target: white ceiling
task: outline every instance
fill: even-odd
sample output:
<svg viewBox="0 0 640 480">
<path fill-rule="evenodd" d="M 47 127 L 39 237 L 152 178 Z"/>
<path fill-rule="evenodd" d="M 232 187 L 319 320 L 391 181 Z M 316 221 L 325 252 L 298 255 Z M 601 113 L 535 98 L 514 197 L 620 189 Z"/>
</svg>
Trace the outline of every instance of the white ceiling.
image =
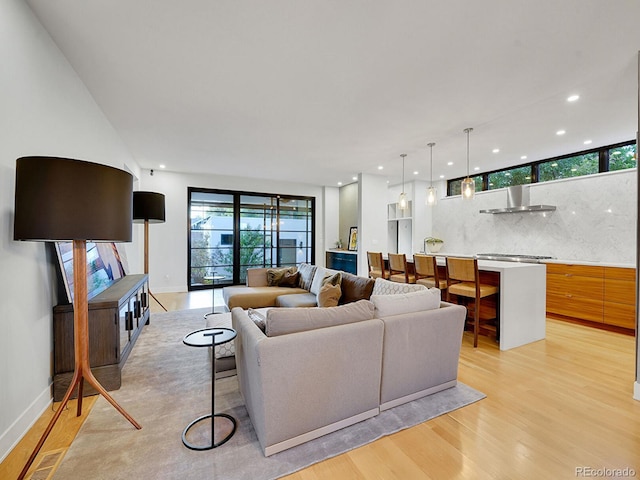
<svg viewBox="0 0 640 480">
<path fill-rule="evenodd" d="M 428 142 L 434 142 L 434 177 L 454 178 L 466 174 L 466 127 L 474 127 L 470 137 L 471 167 L 484 171 L 636 138 L 638 55 L 640 48 L 640 3 L 636 0 L 395 0 L 109 0 L 26 0 L 67 58 L 141 166 L 154 169 L 165 163 L 167 170 L 289 180 L 327 186 L 349 181 L 359 172 L 388 175 L 393 184 L 400 180 L 402 153 L 406 153 L 407 181 L 417 169 L 419 179 L 429 179 Z M 580 94 L 578 102 L 565 101 L 570 94 Z M 568 132 L 560 138 L 555 132 L 561 128 Z"/>
</svg>

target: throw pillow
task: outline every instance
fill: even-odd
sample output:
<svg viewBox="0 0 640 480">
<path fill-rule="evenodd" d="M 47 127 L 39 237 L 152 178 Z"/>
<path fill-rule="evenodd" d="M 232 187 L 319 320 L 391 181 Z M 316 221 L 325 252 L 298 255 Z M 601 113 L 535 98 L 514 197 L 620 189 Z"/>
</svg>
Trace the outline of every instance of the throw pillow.
<svg viewBox="0 0 640 480">
<path fill-rule="evenodd" d="M 376 311 L 376 316 L 378 318 L 436 309 L 440 307 L 441 293 L 439 289 L 432 288 L 408 293 L 389 295 L 371 295 L 370 301 L 375 305 Z"/>
<path fill-rule="evenodd" d="M 390 295 L 413 292 L 426 289 L 425 285 L 393 282 L 381 278 L 377 278 L 373 288 L 372 295 Z"/>
<path fill-rule="evenodd" d="M 317 301 L 318 307 L 326 308 L 327 307 L 334 307 L 338 305 L 339 300 L 341 296 L 341 288 L 339 284 L 334 285 L 327 281 L 321 288 L 319 293 L 317 297 Z"/>
<path fill-rule="evenodd" d="M 266 326 L 266 317 L 259 312 L 251 308 L 249 308 L 247 312 L 248 315 L 255 324 L 259 327 L 262 332 L 265 332 Z"/>
<path fill-rule="evenodd" d="M 285 287 L 293 288 L 298 287 L 300 274 L 297 272 L 292 273 L 287 271 L 278 283 L 278 286 Z"/>
<path fill-rule="evenodd" d="M 364 299 L 369 300 L 373 290 L 375 282 L 373 278 L 363 277 L 344 272 L 342 274 L 341 286 L 342 294 L 339 304 L 345 304 Z"/>
<path fill-rule="evenodd" d="M 304 289 L 309 291 L 311 288 L 311 286 L 316 269 L 316 266 L 311 265 L 306 263 L 301 263 L 298 268 L 298 272 L 300 273 L 298 286 Z"/>
<path fill-rule="evenodd" d="M 327 276 L 322 280 L 321 289 L 322 290 L 323 285 L 329 284 L 334 286 L 338 285 L 339 287 L 341 284 L 342 278 L 342 274 L 341 272 L 337 272 L 332 275 Z"/>
<path fill-rule="evenodd" d="M 374 306 L 369 300 L 362 300 L 347 305 L 325 308 L 272 308 L 267 312 L 266 329 L 265 334 L 271 337 L 338 325 L 347 324 L 367 320 L 374 318 Z"/>
<path fill-rule="evenodd" d="M 284 268 L 276 268 L 268 269 L 266 273 L 267 277 L 267 286 L 278 286 L 281 280 L 287 272 L 295 272 L 297 268 L 293 267 L 286 267 Z"/>
<path fill-rule="evenodd" d="M 324 267 L 318 266 L 315 271 L 310 290 L 309 291 L 317 296 L 322 285 L 323 280 L 327 277 L 339 272 L 336 270 L 328 269 Z"/>
</svg>

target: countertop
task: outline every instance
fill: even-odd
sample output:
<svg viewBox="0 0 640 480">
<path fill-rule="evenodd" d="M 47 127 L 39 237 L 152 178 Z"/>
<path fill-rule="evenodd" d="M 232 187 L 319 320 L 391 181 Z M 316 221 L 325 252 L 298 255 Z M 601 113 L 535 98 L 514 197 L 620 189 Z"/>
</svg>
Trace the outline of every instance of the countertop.
<svg viewBox="0 0 640 480">
<path fill-rule="evenodd" d="M 629 268 L 635 269 L 636 265 L 632 263 L 603 262 L 571 259 L 547 259 L 539 261 L 542 263 L 566 264 L 573 265 L 600 266 L 606 267 Z M 426 253 L 428 254 L 443 258 L 448 256 L 465 257 L 472 257 L 475 255 L 469 254 L 460 254 L 444 252 L 440 252 L 438 253 Z M 519 262 L 490 261 L 493 263 L 501 264 L 508 263 L 512 263 L 519 264 Z M 478 259 L 484 265 L 489 261 Z M 522 262 L 526 265 L 531 265 L 531 263 L 526 263 Z M 409 261 L 409 256 L 407 258 Z"/>
</svg>

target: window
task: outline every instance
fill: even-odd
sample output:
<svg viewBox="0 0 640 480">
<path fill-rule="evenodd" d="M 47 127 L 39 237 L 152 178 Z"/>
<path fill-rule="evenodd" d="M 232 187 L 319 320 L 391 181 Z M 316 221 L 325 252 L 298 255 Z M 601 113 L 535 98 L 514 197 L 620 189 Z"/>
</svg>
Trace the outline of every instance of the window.
<svg viewBox="0 0 640 480">
<path fill-rule="evenodd" d="M 539 164 L 539 181 L 547 181 L 599 173 L 599 156 L 598 152 L 592 152 L 586 154 L 557 159 Z"/>
<path fill-rule="evenodd" d="M 637 148 L 634 140 L 561 157 L 539 161 L 479 175 L 475 177 L 476 191 L 489 190 L 511 186 L 581 176 L 604 172 L 633 168 L 637 167 Z M 459 195 L 462 178 L 458 178 L 447 181 L 448 196 Z"/>
<path fill-rule="evenodd" d="M 511 186 L 527 184 L 532 183 L 532 171 L 531 166 L 525 166 L 504 170 L 488 174 L 488 190 L 496 189 Z"/>
<path fill-rule="evenodd" d="M 636 144 L 631 145 L 625 145 L 608 150 L 609 166 L 609 171 L 613 171 L 636 167 L 637 163 Z"/>
<path fill-rule="evenodd" d="M 253 267 L 290 266 L 312 262 L 314 257 L 314 233 L 315 199 L 311 197 L 301 197 L 189 188 L 190 231 L 189 258 L 189 289 L 207 288 L 213 284 L 214 276 L 216 286 L 245 283 L 247 269 Z"/>
</svg>

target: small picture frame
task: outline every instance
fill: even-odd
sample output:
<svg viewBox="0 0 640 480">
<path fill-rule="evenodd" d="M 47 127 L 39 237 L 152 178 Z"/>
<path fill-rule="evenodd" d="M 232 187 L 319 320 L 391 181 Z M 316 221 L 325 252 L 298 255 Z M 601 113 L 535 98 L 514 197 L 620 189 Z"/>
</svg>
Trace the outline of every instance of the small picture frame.
<svg viewBox="0 0 640 480">
<path fill-rule="evenodd" d="M 350 251 L 356 251 L 357 249 L 357 237 L 358 227 L 355 226 L 350 228 L 348 247 L 349 252 Z"/>
</svg>

